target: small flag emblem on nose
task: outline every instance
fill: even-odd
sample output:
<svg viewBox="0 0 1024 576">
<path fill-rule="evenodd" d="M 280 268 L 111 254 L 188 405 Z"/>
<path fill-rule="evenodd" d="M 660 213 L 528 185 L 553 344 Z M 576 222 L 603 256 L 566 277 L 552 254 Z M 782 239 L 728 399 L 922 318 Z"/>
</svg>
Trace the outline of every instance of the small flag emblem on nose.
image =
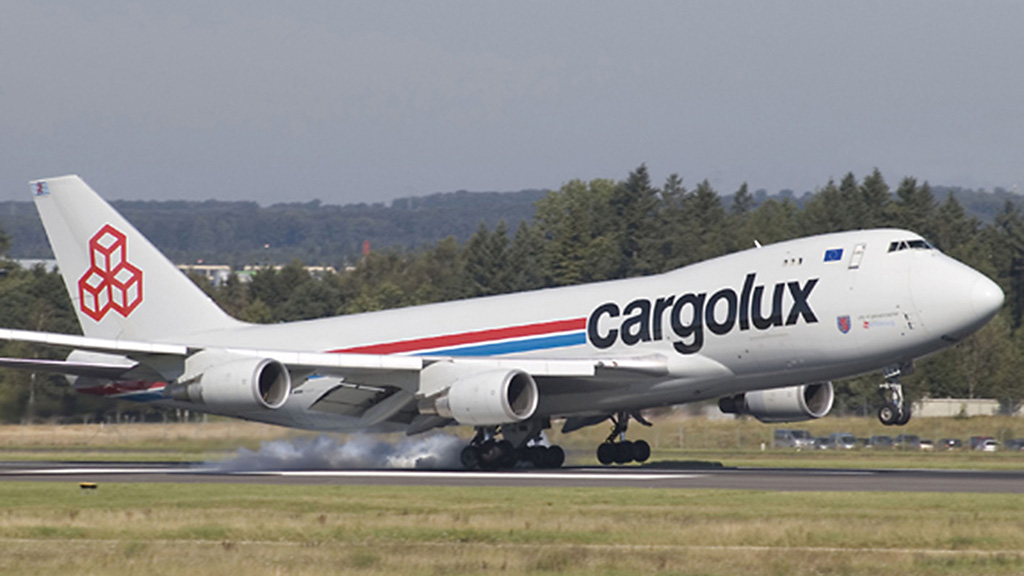
<svg viewBox="0 0 1024 576">
<path fill-rule="evenodd" d="M 840 249 L 832 249 L 826 250 L 824 257 L 824 262 L 838 261 L 842 259 L 843 249 L 839 248 Z"/>
</svg>

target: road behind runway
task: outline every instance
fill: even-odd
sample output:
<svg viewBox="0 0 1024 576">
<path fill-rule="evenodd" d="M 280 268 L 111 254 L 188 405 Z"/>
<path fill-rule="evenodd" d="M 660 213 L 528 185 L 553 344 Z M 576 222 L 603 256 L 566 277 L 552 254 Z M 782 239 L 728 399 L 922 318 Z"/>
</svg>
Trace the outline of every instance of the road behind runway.
<svg viewBox="0 0 1024 576">
<path fill-rule="evenodd" d="M 0 481 L 234 483 L 353 485 L 523 487 L 577 487 L 764 490 L 773 491 L 881 491 L 967 493 L 1024 493 L 1024 471 L 841 469 L 726 468 L 712 465 L 658 463 L 657 467 L 578 467 L 555 470 L 524 470 L 485 472 L 423 470 L 289 470 L 221 471 L 210 465 L 193 463 L 100 462 L 0 462 Z"/>
</svg>

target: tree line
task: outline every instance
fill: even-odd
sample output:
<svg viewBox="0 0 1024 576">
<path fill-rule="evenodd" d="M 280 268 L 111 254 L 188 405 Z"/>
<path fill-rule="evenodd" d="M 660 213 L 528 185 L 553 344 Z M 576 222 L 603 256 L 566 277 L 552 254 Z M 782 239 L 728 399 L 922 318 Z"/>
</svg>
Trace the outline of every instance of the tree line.
<svg viewBox="0 0 1024 576">
<path fill-rule="evenodd" d="M 790 195 L 770 197 L 750 192 L 746 184 L 724 197 L 705 180 L 690 187 L 676 174 L 660 185 L 653 184 L 646 166 L 640 165 L 624 179 L 573 180 L 537 199 L 532 220 L 519 220 L 515 227 L 481 222 L 464 242 L 450 236 L 418 249 L 398 247 L 372 251 L 347 271 L 312 277 L 297 259 L 280 269 L 263 268 L 246 283 L 234 277 L 216 288 L 200 278 L 196 281 L 232 315 L 250 322 L 281 322 L 654 274 L 742 249 L 813 234 L 877 227 L 900 227 L 921 233 L 940 249 L 1000 282 L 1007 296 L 1003 311 L 978 334 L 918 365 L 917 372 L 903 380 L 911 396 L 998 398 L 1009 411 L 1024 401 L 1024 382 L 1019 375 L 1024 367 L 1024 216 L 1009 196 L 988 223 L 969 215 L 951 191 L 939 198 L 929 184 L 907 176 L 892 188 L 877 169 L 860 179 L 851 172 L 838 181 L 827 181 L 814 195 L 797 199 Z M 38 269 L 22 270 L 12 267 L 0 280 L 0 317 L 6 327 L 67 331 L 78 330 L 58 275 Z M 71 418 L 93 413 L 101 418 L 103 407 L 69 393 L 59 379 L 43 378 L 31 385 L 34 396 L 30 407 L 25 376 L 4 370 L 0 384 L 0 419 Z M 880 403 L 877 374 L 837 383 L 837 413 L 872 413 Z M 3 354 L 14 355 L 9 344 Z"/>
<path fill-rule="evenodd" d="M 448 236 L 466 241 L 481 220 L 494 227 L 502 219 L 514 225 L 533 216 L 533 203 L 544 196 L 544 191 L 524 190 L 507 193 L 463 191 L 397 199 L 390 203 L 331 205 L 317 201 L 261 206 L 255 202 L 197 201 L 114 201 L 110 203 L 173 261 L 181 263 L 205 262 L 238 266 L 249 264 L 285 264 L 296 258 L 312 264 L 338 267 L 358 260 L 365 240 L 374 248 L 389 246 L 415 248 Z M 0 225 L 12 238 L 10 257 L 25 259 L 46 259 L 52 255 L 33 202 L 0 201 Z"/>
</svg>

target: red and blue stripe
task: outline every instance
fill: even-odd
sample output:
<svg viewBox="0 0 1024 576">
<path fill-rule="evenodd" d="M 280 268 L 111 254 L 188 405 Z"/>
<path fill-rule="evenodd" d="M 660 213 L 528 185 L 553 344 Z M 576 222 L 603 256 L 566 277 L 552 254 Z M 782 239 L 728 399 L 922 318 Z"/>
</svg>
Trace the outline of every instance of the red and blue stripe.
<svg viewBox="0 0 1024 576">
<path fill-rule="evenodd" d="M 493 356 L 562 348 L 586 344 L 586 318 L 570 319 L 528 324 L 403 340 L 332 350 L 333 353 L 393 354 L 456 356 Z"/>
</svg>

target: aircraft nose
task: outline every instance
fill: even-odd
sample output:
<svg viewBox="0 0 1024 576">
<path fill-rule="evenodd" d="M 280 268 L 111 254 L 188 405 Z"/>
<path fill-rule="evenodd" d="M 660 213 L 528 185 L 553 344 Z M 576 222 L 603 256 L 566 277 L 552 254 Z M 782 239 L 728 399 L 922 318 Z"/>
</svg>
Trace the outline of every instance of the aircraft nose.
<svg viewBox="0 0 1024 576">
<path fill-rule="evenodd" d="M 986 277 L 982 276 L 975 281 L 972 291 L 971 301 L 974 310 L 977 315 L 987 320 L 995 315 L 1001 307 L 1004 301 L 1004 294 L 1001 288 L 994 282 Z"/>
</svg>

